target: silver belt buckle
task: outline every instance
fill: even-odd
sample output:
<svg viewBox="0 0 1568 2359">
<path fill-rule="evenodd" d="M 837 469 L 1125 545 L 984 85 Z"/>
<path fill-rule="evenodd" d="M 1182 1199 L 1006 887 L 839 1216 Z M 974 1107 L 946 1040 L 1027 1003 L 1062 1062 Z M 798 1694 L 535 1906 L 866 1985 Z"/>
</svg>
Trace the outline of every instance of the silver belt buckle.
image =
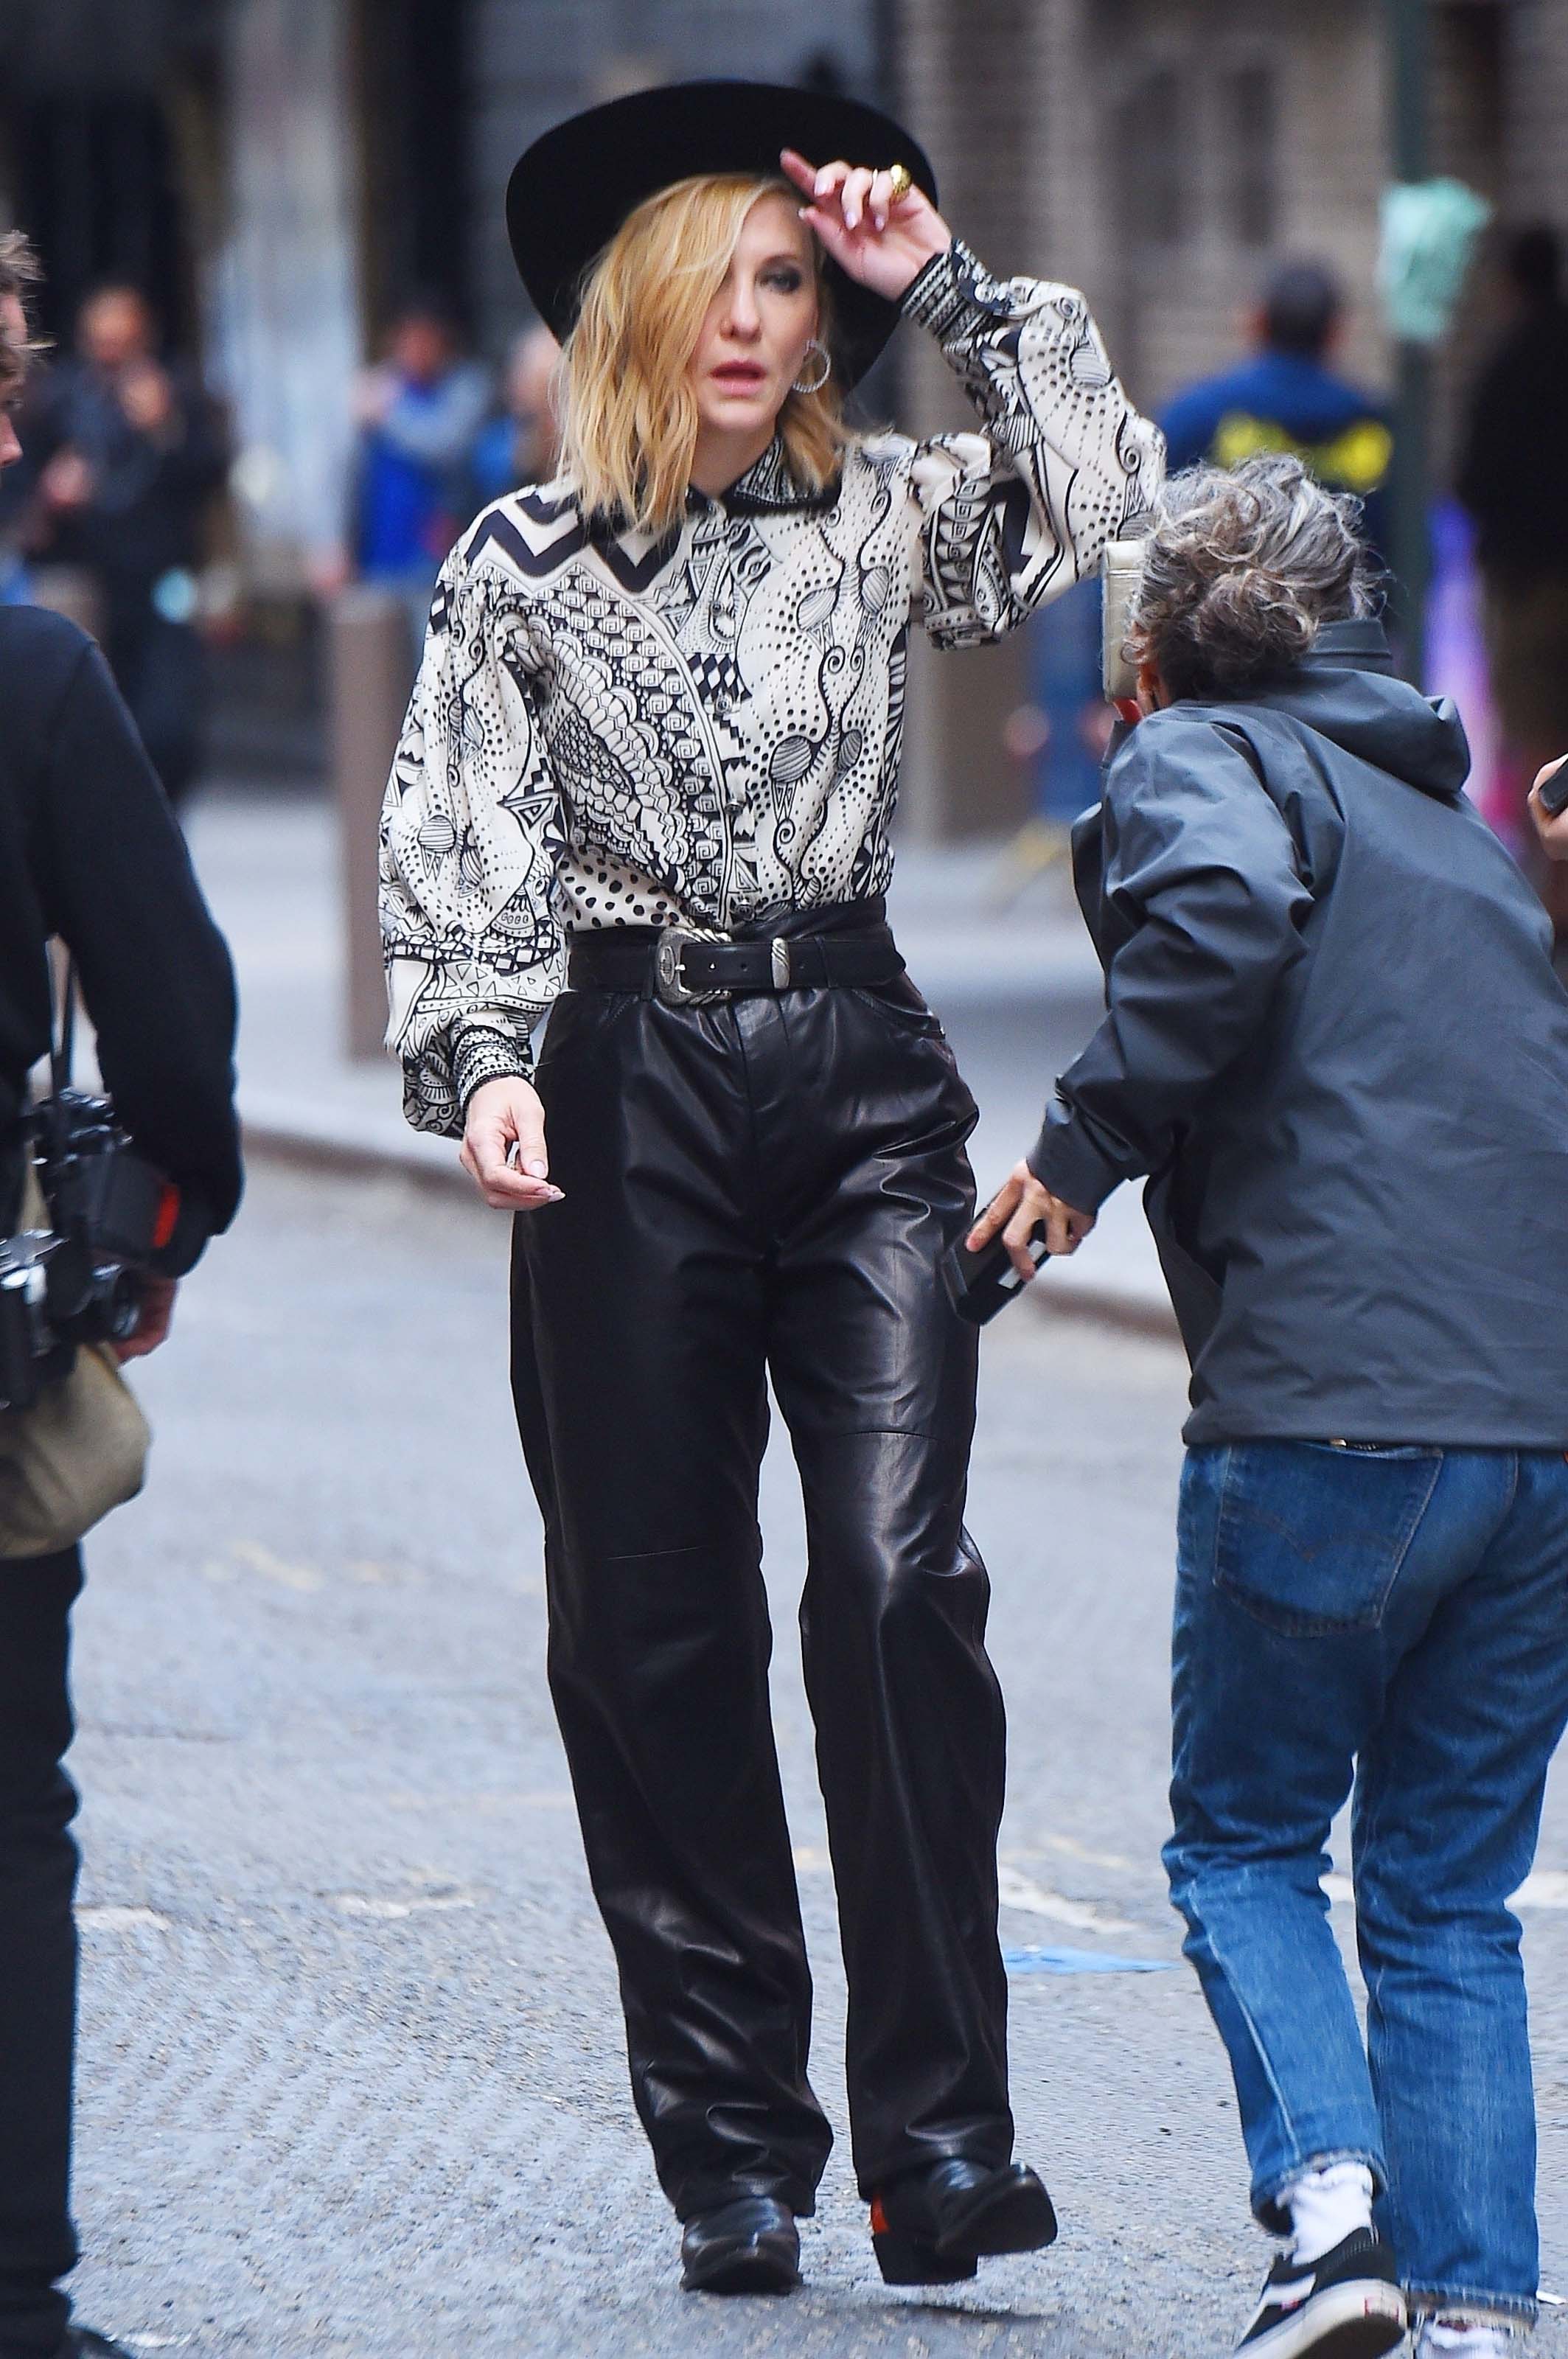
<svg viewBox="0 0 1568 2359">
<path fill-rule="evenodd" d="M 666 1006 L 680 1006 L 698 1004 L 713 996 L 711 993 L 693 991 L 684 982 L 682 969 L 686 947 L 699 938 L 679 929 L 670 928 L 661 935 L 655 951 L 655 988 L 658 998 Z"/>
<path fill-rule="evenodd" d="M 787 938 L 773 938 L 770 946 L 770 964 L 772 986 L 775 992 L 782 992 L 789 988 L 791 971 L 790 943 Z"/>
</svg>

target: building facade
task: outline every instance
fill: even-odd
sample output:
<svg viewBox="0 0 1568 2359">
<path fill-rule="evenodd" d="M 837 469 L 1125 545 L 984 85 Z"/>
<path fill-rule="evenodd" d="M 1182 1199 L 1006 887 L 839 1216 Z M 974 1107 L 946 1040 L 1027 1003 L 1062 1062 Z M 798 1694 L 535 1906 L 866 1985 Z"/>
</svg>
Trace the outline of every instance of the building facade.
<svg viewBox="0 0 1568 2359">
<path fill-rule="evenodd" d="M 1149 408 L 1240 350 L 1256 292 L 1274 260 L 1304 252 L 1331 262 L 1351 298 L 1343 365 L 1373 386 L 1388 386 L 1391 362 L 1375 294 L 1377 200 L 1389 168 L 1385 11 L 1366 0 L 1300 0 L 1289 11 L 1239 0 L 0 0 L 0 219 L 19 218 L 39 237 L 50 273 L 49 327 L 62 334 L 82 288 L 107 275 L 146 284 L 177 342 L 199 353 L 235 413 L 242 542 L 253 578 L 278 588 L 310 582 L 342 529 L 352 374 L 402 293 L 435 287 L 465 311 L 481 348 L 498 357 L 526 312 L 504 240 L 500 197 L 514 156 L 550 121 L 617 90 L 668 77 L 732 73 L 826 82 L 899 106 L 936 158 L 950 217 L 994 268 L 1044 271 L 1085 288 L 1134 397 Z M 1432 163 L 1480 189 L 1506 224 L 1544 217 L 1568 232 L 1568 8 L 1563 0 L 1431 0 Z M 1025 780 L 1001 751 L 1001 722 L 1022 694 L 1019 649 L 1007 647 L 934 663 L 918 659 L 911 691 L 909 822 L 927 835 L 993 830 L 1018 815 Z M 964 405 L 934 354 L 904 338 L 900 380 L 877 382 L 873 401 L 918 429 L 964 421 Z M 1494 327 L 1481 267 L 1438 368 L 1436 460 L 1445 463 L 1465 386 Z"/>
<path fill-rule="evenodd" d="M 1393 360 L 1376 295 L 1378 198 L 1391 173 L 1386 11 L 1366 0 L 1301 0 L 1290 10 L 1222 0 L 900 0 L 901 102 L 930 138 L 954 222 L 997 270 L 1026 266 L 1082 286 L 1101 321 L 1115 362 L 1141 406 L 1156 409 L 1181 385 L 1223 366 L 1246 347 L 1249 312 L 1271 265 L 1288 255 L 1314 255 L 1334 266 L 1349 298 L 1340 365 L 1375 388 L 1390 386 Z M 1545 219 L 1568 236 L 1568 8 L 1562 0 L 1430 0 L 1431 169 L 1461 177 L 1494 204 L 1498 230 Z M 1001 749 L 1001 722 L 1023 691 L 1017 648 L 918 668 L 909 791 L 912 823 L 933 837 L 994 827 L 1021 813 L 1024 781 Z M 1451 458 L 1465 388 L 1497 325 L 1493 277 L 1484 251 L 1438 364 L 1433 459 L 1439 482 Z M 917 366 L 914 414 L 934 420 L 953 416 L 953 394 L 925 360 Z"/>
</svg>

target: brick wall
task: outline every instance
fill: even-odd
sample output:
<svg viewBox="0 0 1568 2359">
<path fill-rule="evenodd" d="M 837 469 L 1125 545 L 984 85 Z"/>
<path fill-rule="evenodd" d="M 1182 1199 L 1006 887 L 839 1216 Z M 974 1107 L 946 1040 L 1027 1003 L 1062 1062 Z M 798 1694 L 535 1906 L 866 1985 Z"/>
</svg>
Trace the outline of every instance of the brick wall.
<svg viewBox="0 0 1568 2359">
<path fill-rule="evenodd" d="M 528 141 L 562 116 L 637 82 L 728 74 L 790 82 L 817 56 L 831 57 L 851 89 L 870 92 L 877 84 L 874 0 L 474 0 L 471 38 L 474 138 L 474 280 L 485 342 L 497 351 L 523 317 L 523 302 L 505 236 L 501 200 L 511 166 Z"/>
<path fill-rule="evenodd" d="M 1507 136 L 1503 174 L 1504 194 L 1508 212 L 1517 220 L 1546 217 L 1568 232 L 1568 8 L 1563 0 L 1503 0 L 1505 21 L 1504 102 Z"/>
<path fill-rule="evenodd" d="M 1032 5 L 901 0 L 901 29 L 909 114 L 945 166 L 954 221 L 1001 266 L 1034 267 L 1084 288 L 1134 397 L 1155 409 L 1181 384 L 1225 364 L 1247 346 L 1248 314 L 1271 264 L 1290 253 L 1318 255 L 1337 270 L 1350 299 L 1340 364 L 1374 389 L 1390 386 L 1392 357 L 1375 292 L 1378 200 L 1389 166 L 1382 10 L 1368 0 L 1293 0 L 1290 8 L 1241 0 L 1032 0 Z M 1432 458 L 1439 483 L 1448 473 L 1469 384 L 1498 327 L 1493 255 L 1507 226 L 1543 217 L 1568 230 L 1568 0 L 1432 0 L 1432 165 L 1475 186 L 1497 206 L 1499 228 L 1479 260 L 1437 367 Z M 998 751 L 981 679 L 947 662 L 923 668 L 909 760 L 914 818 L 928 832 L 996 821 L 1021 796 Z M 912 411 L 920 423 L 946 422 L 952 397 L 927 364 L 914 373 Z M 996 659 L 996 708 L 1007 703 L 1007 657 Z M 977 794 L 952 752 L 963 745 Z"/>
<path fill-rule="evenodd" d="M 1078 141 L 1077 202 L 1096 206 L 1103 221 L 1093 249 L 1107 287 L 1103 307 L 1117 325 L 1117 359 L 1141 399 L 1158 405 L 1181 385 L 1224 364 L 1245 346 L 1248 313 L 1271 263 L 1286 253 L 1312 253 L 1335 267 L 1352 299 L 1345 361 L 1355 373 L 1380 377 L 1387 359 L 1372 299 L 1377 192 L 1381 178 L 1384 105 L 1377 14 L 1359 0 L 1304 0 L 1290 12 L 1258 10 L 1248 0 L 1197 0 L 1177 11 L 1158 0 L 1102 0 L 1080 13 L 1073 84 L 1093 125 Z M 1067 211 L 1073 193 L 1059 179 L 1058 211 Z"/>
<path fill-rule="evenodd" d="M 1361 0 L 1303 0 L 1289 14 L 1234 0 L 903 0 L 900 54 L 908 112 L 939 161 L 949 218 L 997 267 L 1035 269 L 1083 287 L 1102 323 L 1116 364 L 1141 405 L 1155 408 L 1181 385 L 1225 364 L 1246 346 L 1248 314 L 1270 263 L 1287 252 L 1312 252 L 1335 267 L 1351 295 L 1345 364 L 1374 384 L 1387 382 L 1388 354 L 1373 297 L 1377 191 L 1383 172 L 1385 102 L 1377 14 Z M 1023 814 L 1026 781 L 1000 749 L 1000 722 L 1022 693 L 1020 647 L 916 663 L 907 789 L 911 822 L 926 834 L 1010 824 Z M 925 354 L 910 369 L 910 419 L 921 429 L 952 422 L 959 412 L 941 366 Z"/>
</svg>

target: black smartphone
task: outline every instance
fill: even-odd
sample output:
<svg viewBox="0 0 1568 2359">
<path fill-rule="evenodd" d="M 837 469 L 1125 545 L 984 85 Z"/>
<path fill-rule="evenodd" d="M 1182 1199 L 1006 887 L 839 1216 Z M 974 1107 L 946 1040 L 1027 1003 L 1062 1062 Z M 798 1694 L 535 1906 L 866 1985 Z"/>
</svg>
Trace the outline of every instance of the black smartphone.
<svg viewBox="0 0 1568 2359">
<path fill-rule="evenodd" d="M 962 1319 L 975 1325 L 985 1324 L 1022 1291 L 1025 1281 L 1014 1266 L 1000 1232 L 987 1245 L 974 1253 L 962 1239 L 943 1258 L 943 1273 L 954 1309 Z M 1037 1223 L 1029 1238 L 1028 1251 L 1037 1268 L 1049 1256 L 1044 1223 Z"/>
<path fill-rule="evenodd" d="M 1568 805 L 1568 759 L 1565 759 L 1541 785 L 1539 791 L 1541 806 L 1549 816 L 1557 817 Z"/>
</svg>

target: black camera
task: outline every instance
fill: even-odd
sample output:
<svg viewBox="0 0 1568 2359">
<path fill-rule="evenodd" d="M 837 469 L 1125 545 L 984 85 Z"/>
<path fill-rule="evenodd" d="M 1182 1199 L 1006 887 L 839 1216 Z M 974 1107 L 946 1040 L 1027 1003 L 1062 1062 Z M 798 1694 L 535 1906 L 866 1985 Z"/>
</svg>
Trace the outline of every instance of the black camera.
<svg viewBox="0 0 1568 2359">
<path fill-rule="evenodd" d="M 143 1276 L 171 1233 L 180 1199 L 170 1184 L 133 1149 L 108 1100 L 67 1088 L 58 1089 L 27 1115 L 24 1153 L 36 1169 L 48 1214 L 49 1227 L 22 1230 L 0 1244 L 0 1407 L 19 1409 L 30 1407 L 45 1386 L 69 1374 L 78 1344 L 124 1340 L 134 1332 L 139 1315 Z"/>
</svg>

